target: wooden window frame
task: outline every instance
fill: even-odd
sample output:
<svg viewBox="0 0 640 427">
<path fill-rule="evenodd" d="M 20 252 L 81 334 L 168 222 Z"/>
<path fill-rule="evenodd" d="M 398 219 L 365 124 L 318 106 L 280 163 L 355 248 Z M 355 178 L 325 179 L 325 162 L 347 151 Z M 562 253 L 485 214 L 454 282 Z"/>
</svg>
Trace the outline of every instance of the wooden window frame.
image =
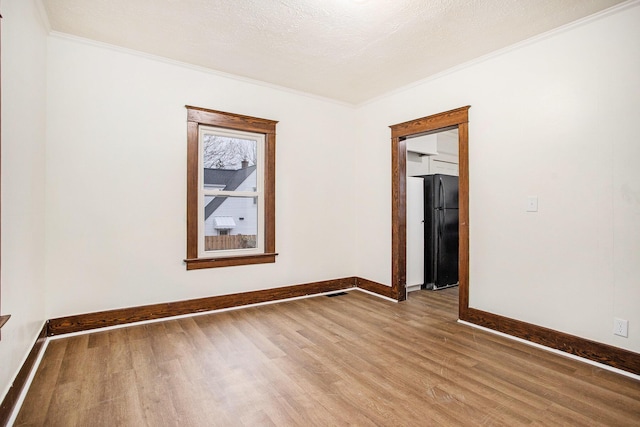
<svg viewBox="0 0 640 427">
<path fill-rule="evenodd" d="M 187 270 L 211 268 L 268 263 L 274 263 L 277 255 L 275 248 L 275 160 L 276 138 L 276 121 L 207 109 L 187 105 L 187 256 L 185 260 Z M 262 134 L 265 138 L 264 159 L 264 228 L 264 252 L 259 254 L 207 257 L 198 257 L 198 213 L 199 135 L 199 129 L 201 125 Z"/>
</svg>

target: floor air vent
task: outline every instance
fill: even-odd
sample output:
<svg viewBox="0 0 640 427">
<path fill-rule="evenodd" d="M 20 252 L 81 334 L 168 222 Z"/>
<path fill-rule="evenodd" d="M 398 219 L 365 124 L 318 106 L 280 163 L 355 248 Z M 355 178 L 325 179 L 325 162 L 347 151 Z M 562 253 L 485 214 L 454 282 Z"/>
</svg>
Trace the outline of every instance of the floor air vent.
<svg viewBox="0 0 640 427">
<path fill-rule="evenodd" d="M 338 292 L 340 293 L 335 293 L 327 295 L 325 296 L 330 297 L 334 297 L 338 296 L 347 295 L 347 293 L 345 292 Z"/>
</svg>

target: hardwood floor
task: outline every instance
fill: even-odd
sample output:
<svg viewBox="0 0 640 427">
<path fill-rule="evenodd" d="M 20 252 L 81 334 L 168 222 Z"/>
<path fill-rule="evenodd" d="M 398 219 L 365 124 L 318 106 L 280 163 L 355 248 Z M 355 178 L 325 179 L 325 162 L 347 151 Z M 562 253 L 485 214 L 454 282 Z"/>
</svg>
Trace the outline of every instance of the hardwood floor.
<svg viewBox="0 0 640 427">
<path fill-rule="evenodd" d="M 640 382 L 623 376 L 457 323 L 457 287 L 437 292 L 421 291 L 412 293 L 406 302 L 395 304 L 355 290 L 341 296 L 313 298 L 51 340 L 16 421 L 15 426 L 222 426 L 427 425 L 520 425 L 623 426 L 640 425 Z"/>
</svg>

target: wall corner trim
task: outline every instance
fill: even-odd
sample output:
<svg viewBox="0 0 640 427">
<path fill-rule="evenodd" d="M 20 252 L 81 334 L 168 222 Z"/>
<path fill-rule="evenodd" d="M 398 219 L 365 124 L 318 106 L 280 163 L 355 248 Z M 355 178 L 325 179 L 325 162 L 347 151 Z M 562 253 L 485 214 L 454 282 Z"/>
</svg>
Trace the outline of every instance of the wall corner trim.
<svg viewBox="0 0 640 427">
<path fill-rule="evenodd" d="M 4 315 L 0 316 L 0 329 L 5 325 L 11 316 L 12 315 Z"/>
<path fill-rule="evenodd" d="M 26 359 L 20 369 L 8 391 L 0 403 L 0 426 L 6 426 L 8 423 L 12 414 L 15 409 L 21 394 L 36 364 L 39 355 L 46 341 L 48 326 L 48 321 L 45 322 L 32 347 Z"/>
<path fill-rule="evenodd" d="M 370 280 L 358 277 L 355 277 L 355 287 L 366 290 L 385 297 L 390 298 L 397 301 L 398 299 L 397 295 L 394 292 L 394 288 Z"/>
</svg>

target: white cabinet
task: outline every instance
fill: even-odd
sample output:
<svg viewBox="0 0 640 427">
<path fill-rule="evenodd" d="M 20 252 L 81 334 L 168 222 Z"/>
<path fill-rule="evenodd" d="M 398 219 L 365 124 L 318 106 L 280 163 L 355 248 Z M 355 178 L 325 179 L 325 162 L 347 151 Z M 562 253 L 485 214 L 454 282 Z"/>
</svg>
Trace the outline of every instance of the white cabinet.
<svg viewBox="0 0 640 427">
<path fill-rule="evenodd" d="M 442 132 L 435 134 L 426 135 L 407 139 L 407 176 L 415 176 L 441 174 L 455 176 L 459 176 L 458 157 L 458 134 L 457 130 Z"/>
<path fill-rule="evenodd" d="M 407 177 L 406 193 L 407 199 L 406 207 L 407 211 L 406 236 L 406 286 L 407 292 L 420 289 L 424 281 L 424 204 L 423 200 L 424 190 L 424 179 L 415 177 Z"/>
<path fill-rule="evenodd" d="M 440 160 L 437 157 L 439 156 L 429 156 L 428 160 L 429 164 L 429 170 L 428 174 L 441 174 L 455 176 L 459 176 L 459 166 L 457 162 L 455 162 Z"/>
<path fill-rule="evenodd" d="M 407 156 L 407 176 L 416 176 L 437 174 L 441 174 L 454 176 L 458 176 L 459 167 L 457 156 L 446 155 L 430 156 L 422 156 L 408 151 Z"/>
</svg>

